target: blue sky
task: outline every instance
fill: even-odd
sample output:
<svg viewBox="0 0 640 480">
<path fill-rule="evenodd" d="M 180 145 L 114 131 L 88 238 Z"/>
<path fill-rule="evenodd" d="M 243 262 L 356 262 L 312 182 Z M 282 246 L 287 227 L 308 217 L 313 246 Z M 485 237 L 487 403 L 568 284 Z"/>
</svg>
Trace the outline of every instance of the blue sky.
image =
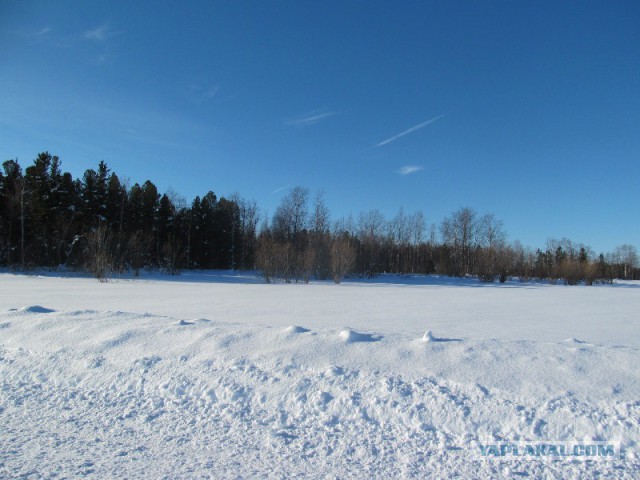
<svg viewBox="0 0 640 480">
<path fill-rule="evenodd" d="M 272 214 L 289 187 L 299 185 L 322 191 L 334 218 L 375 208 L 392 218 L 401 206 L 407 212 L 422 210 L 431 224 L 464 205 L 503 219 L 509 238 L 533 247 L 544 246 L 547 237 L 567 237 L 606 252 L 625 242 L 640 246 L 640 217 L 637 194 L 640 172 L 640 2 L 384 1 L 210 1 L 177 3 L 157 1 L 4 1 L 0 5 L 0 160 L 18 157 L 24 167 L 43 149 L 60 156 L 64 169 L 78 176 L 102 160 L 133 183 L 152 179 L 162 192 L 171 187 L 189 200 L 210 190 L 223 197 L 237 191 L 244 197 L 256 200 L 264 212 Z"/>
</svg>

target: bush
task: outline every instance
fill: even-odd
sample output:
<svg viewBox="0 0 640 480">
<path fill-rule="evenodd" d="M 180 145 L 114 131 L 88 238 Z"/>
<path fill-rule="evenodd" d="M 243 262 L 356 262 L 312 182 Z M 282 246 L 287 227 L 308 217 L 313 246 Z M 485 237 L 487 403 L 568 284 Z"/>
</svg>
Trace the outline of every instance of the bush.
<svg viewBox="0 0 640 480">
<path fill-rule="evenodd" d="M 110 248 L 111 240 L 111 236 L 106 227 L 100 225 L 97 229 L 86 235 L 86 268 L 91 274 L 101 282 L 106 282 L 112 271 L 113 267 L 113 259 Z"/>
</svg>

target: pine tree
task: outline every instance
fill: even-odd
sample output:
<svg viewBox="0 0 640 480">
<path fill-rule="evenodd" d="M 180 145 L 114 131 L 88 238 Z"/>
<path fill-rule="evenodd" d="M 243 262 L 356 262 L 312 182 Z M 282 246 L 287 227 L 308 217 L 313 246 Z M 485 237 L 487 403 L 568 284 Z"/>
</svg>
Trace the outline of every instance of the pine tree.
<svg viewBox="0 0 640 480">
<path fill-rule="evenodd" d="M 3 261 L 8 265 L 16 265 L 23 262 L 24 228 L 23 215 L 24 197 L 23 193 L 24 187 L 24 181 L 21 167 L 17 160 L 9 160 L 3 163 L 4 176 L 0 192 L 2 199 L 2 230 L 4 239 L 3 242 Z"/>
</svg>

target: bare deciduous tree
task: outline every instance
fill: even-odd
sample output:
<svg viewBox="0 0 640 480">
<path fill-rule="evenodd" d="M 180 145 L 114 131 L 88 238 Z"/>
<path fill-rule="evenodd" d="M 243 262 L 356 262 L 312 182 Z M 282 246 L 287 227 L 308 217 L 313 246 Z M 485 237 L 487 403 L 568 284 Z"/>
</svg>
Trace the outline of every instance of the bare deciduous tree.
<svg viewBox="0 0 640 480">
<path fill-rule="evenodd" d="M 359 219 L 357 236 L 358 234 L 360 249 L 358 255 L 360 259 L 359 264 L 359 273 L 364 276 L 371 277 L 377 274 L 381 269 L 381 262 L 382 238 L 384 234 L 385 218 L 378 210 L 371 210 L 371 211 L 360 214 Z"/>
<path fill-rule="evenodd" d="M 309 261 L 310 251 L 314 254 L 312 269 L 316 276 L 320 279 L 325 279 L 329 278 L 331 274 L 330 255 L 330 245 L 331 241 L 330 230 L 330 217 L 329 210 L 324 201 L 324 196 L 323 192 L 318 192 L 314 200 L 314 208 L 310 223 L 310 245 L 305 254 L 306 261 Z"/>
<path fill-rule="evenodd" d="M 336 235 L 333 239 L 331 245 L 331 265 L 334 282 L 337 284 L 341 283 L 342 279 L 346 276 L 354 264 L 356 252 L 352 246 L 351 241 L 347 232 L 340 235 Z"/>
<path fill-rule="evenodd" d="M 617 247 L 614 253 L 614 261 L 622 266 L 622 274 L 624 279 L 631 279 L 633 271 L 638 265 L 638 254 L 636 248 L 628 243 Z"/>
<path fill-rule="evenodd" d="M 291 190 L 289 194 L 283 198 L 275 213 L 273 220 L 273 229 L 275 234 L 283 239 L 297 243 L 298 235 L 306 226 L 308 211 L 307 203 L 308 193 L 308 189 L 301 187 L 296 187 Z"/>
<path fill-rule="evenodd" d="M 506 258 L 501 253 L 504 249 L 506 236 L 503 230 L 502 222 L 496 218 L 492 213 L 487 213 L 480 218 L 477 223 L 477 239 L 478 245 L 483 248 L 479 253 L 477 273 L 481 280 L 490 282 L 494 281 L 496 276 L 500 275 L 501 281 L 505 282 L 507 273 L 507 265 Z"/>
<path fill-rule="evenodd" d="M 453 257 L 454 270 L 455 275 L 463 276 L 471 273 L 472 269 L 472 251 L 477 241 L 477 216 L 474 210 L 468 207 L 464 207 L 453 213 L 448 217 L 444 219 L 441 225 L 441 232 L 444 243 L 451 249 Z"/>
<path fill-rule="evenodd" d="M 100 282 L 106 282 L 113 266 L 113 260 L 111 252 L 111 235 L 105 224 L 100 224 L 97 229 L 86 235 L 87 249 L 87 270 L 93 274 Z"/>
</svg>

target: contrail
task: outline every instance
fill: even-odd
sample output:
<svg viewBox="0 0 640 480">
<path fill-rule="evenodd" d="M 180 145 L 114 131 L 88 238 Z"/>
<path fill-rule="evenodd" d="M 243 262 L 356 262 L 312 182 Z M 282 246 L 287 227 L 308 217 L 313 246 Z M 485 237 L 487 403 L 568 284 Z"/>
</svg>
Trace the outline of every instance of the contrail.
<svg viewBox="0 0 640 480">
<path fill-rule="evenodd" d="M 311 125 L 315 124 L 324 119 L 330 117 L 334 116 L 338 113 L 331 111 L 320 110 L 322 111 L 311 112 L 304 117 L 292 120 L 285 122 L 286 125 L 291 126 L 295 126 L 299 127 Z"/>
<path fill-rule="evenodd" d="M 388 139 L 376 144 L 376 147 L 380 147 L 390 143 L 404 136 L 414 132 L 436 121 L 445 116 L 444 114 L 428 120 L 412 127 Z"/>
<path fill-rule="evenodd" d="M 290 184 L 288 184 L 275 190 L 271 192 L 271 194 L 275 194 L 290 187 Z"/>
</svg>

